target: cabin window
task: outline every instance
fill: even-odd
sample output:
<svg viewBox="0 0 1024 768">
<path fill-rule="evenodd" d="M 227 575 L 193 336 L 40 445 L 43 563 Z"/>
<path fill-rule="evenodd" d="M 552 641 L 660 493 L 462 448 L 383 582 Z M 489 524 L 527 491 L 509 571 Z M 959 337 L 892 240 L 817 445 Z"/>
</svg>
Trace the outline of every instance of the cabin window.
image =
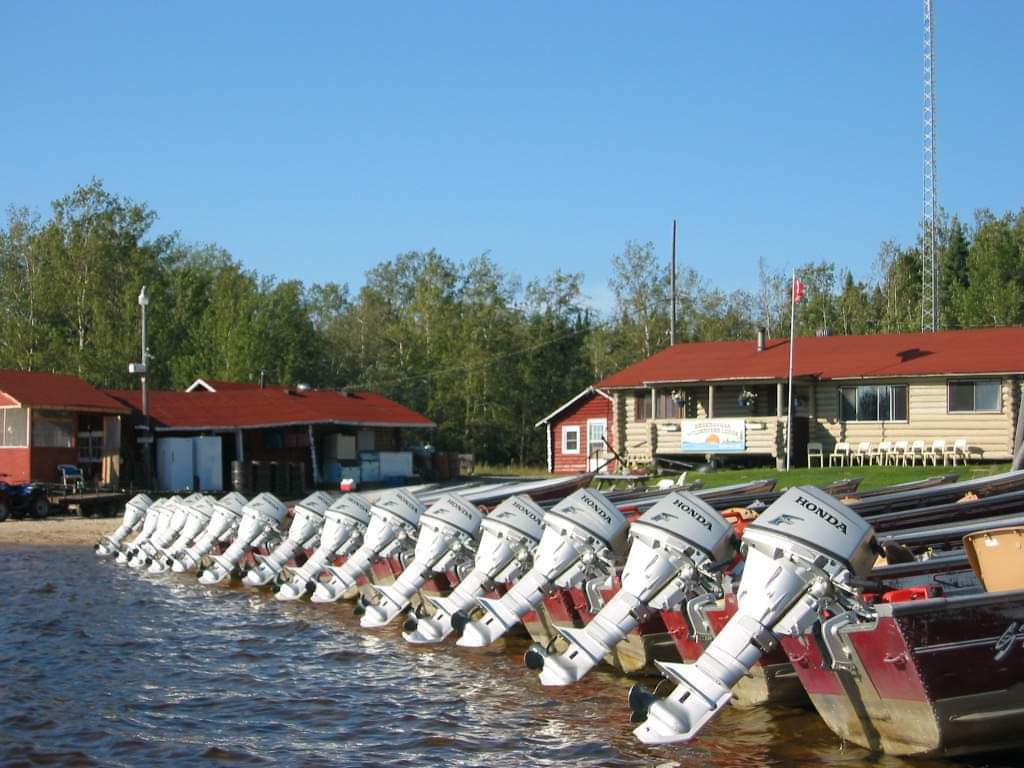
<svg viewBox="0 0 1024 768">
<path fill-rule="evenodd" d="M 655 417 L 661 419 L 679 419 L 684 417 L 685 408 L 685 404 L 678 403 L 672 395 L 672 391 L 665 390 L 657 393 Z"/>
<path fill-rule="evenodd" d="M 580 454 L 580 426 L 564 426 L 562 429 L 562 454 Z"/>
<path fill-rule="evenodd" d="M 862 385 L 855 387 L 840 387 L 840 417 L 842 421 L 907 421 L 907 387 L 903 385 Z"/>
<path fill-rule="evenodd" d="M 0 412 L 0 447 L 27 447 L 28 429 L 27 431 L 28 413 L 27 408 L 2 408 Z"/>
<path fill-rule="evenodd" d="M 34 411 L 32 425 L 32 447 L 67 448 L 73 447 L 74 425 L 74 418 L 71 413 L 60 411 Z"/>
<path fill-rule="evenodd" d="M 1001 412 L 1001 382 L 997 379 L 985 380 L 957 380 L 949 381 L 947 385 L 948 407 L 948 412 Z"/>
<path fill-rule="evenodd" d="M 637 392 L 634 396 L 634 420 L 638 422 L 646 422 L 651 416 L 651 396 L 650 391 Z"/>
</svg>

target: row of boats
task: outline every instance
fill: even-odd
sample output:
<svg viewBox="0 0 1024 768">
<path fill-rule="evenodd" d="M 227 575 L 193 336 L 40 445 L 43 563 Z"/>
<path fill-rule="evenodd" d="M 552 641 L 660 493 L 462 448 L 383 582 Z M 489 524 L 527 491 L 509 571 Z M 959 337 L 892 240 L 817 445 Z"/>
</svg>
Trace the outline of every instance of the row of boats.
<svg viewBox="0 0 1024 768">
<path fill-rule="evenodd" d="M 676 686 L 664 697 L 639 684 L 631 688 L 628 703 L 638 739 L 649 744 L 692 740 L 723 707 L 812 704 L 837 736 L 878 753 L 951 755 L 1008 748 L 1024 743 L 1024 556 L 1024 471 L 961 482 L 951 475 L 860 493 L 856 481 L 776 492 L 772 480 L 708 490 L 693 487 L 604 493 L 580 487 L 590 476 L 545 485 L 474 489 L 391 489 L 375 495 L 313 493 L 290 509 L 271 494 L 150 498 L 140 493 L 128 502 L 120 527 L 96 545 L 97 554 L 150 573 L 195 571 L 203 585 L 238 580 L 247 587 L 270 587 L 278 600 L 355 601 L 362 626 L 375 629 L 400 619 L 407 642 L 436 644 L 454 635 L 458 646 L 484 647 L 523 630 L 533 639 L 524 660 L 545 685 L 570 686 L 603 662 L 629 675 L 659 674 Z"/>
</svg>

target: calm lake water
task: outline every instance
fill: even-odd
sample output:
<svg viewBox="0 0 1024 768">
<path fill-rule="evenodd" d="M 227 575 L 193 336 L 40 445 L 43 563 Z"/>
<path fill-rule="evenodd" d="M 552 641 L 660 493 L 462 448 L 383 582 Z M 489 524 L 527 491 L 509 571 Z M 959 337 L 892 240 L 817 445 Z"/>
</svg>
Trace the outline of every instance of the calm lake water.
<svg viewBox="0 0 1024 768">
<path fill-rule="evenodd" d="M 361 629 L 350 607 L 276 602 L 267 591 L 201 587 L 192 576 L 145 576 L 97 559 L 89 549 L 0 549 L 0 761 L 3 765 L 118 766 L 212 765 L 393 766 L 799 766 L 804 765 L 957 768 L 1019 764 L 1013 759 L 960 762 L 874 758 L 857 748 L 845 747 L 812 713 L 801 710 L 727 710 L 696 744 L 667 748 L 644 748 L 632 736 L 626 697 L 630 682 L 609 673 L 596 673 L 570 689 L 544 689 L 520 661 L 523 647 L 476 651 L 448 645 L 427 649 L 408 646 L 397 627 L 374 631 Z"/>
</svg>

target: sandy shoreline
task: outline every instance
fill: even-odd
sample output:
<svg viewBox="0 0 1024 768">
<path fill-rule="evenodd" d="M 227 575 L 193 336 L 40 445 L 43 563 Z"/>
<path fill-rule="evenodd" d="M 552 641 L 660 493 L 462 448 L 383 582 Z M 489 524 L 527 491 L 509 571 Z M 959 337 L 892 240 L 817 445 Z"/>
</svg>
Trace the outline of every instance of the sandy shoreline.
<svg viewBox="0 0 1024 768">
<path fill-rule="evenodd" d="M 55 517 L 43 520 L 7 520 L 0 523 L 0 547 L 25 546 L 93 546 L 101 536 L 113 532 L 121 522 L 120 518 L 104 518 L 94 519 L 75 517 Z"/>
</svg>

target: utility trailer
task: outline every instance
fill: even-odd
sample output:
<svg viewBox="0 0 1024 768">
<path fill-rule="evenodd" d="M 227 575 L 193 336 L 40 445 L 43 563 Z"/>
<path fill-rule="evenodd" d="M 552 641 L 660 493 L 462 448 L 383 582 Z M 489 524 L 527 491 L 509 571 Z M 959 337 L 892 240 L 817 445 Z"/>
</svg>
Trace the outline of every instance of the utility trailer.
<svg viewBox="0 0 1024 768">
<path fill-rule="evenodd" d="M 83 517 L 107 517 L 119 515 L 123 512 L 125 504 L 130 497 L 130 493 L 117 491 L 98 491 L 96 492 L 82 492 L 50 495 L 51 514 L 77 515 Z"/>
</svg>

